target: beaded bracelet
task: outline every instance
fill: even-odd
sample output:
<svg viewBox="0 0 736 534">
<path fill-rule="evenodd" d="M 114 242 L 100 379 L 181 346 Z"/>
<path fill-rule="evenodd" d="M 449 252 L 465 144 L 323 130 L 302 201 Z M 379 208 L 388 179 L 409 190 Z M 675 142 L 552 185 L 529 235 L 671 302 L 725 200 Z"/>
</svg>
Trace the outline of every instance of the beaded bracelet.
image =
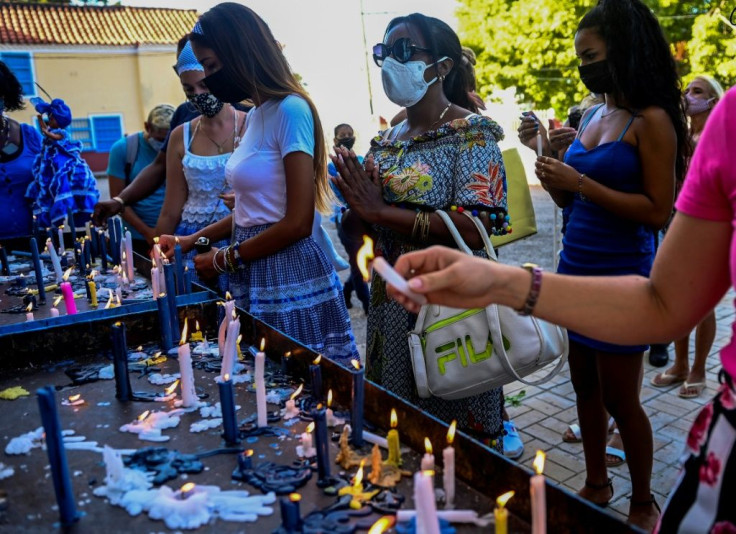
<svg viewBox="0 0 736 534">
<path fill-rule="evenodd" d="M 530 289 L 524 304 L 522 308 L 516 310 L 519 315 L 524 316 L 531 315 L 538 299 L 541 286 L 543 269 L 535 264 L 529 263 L 525 263 L 522 267 L 531 273 L 532 277 Z"/>
<path fill-rule="evenodd" d="M 587 176 L 584 173 L 579 175 L 578 180 L 578 192 L 580 197 L 582 201 L 587 201 L 587 197 L 582 193 L 583 178 Z"/>
</svg>

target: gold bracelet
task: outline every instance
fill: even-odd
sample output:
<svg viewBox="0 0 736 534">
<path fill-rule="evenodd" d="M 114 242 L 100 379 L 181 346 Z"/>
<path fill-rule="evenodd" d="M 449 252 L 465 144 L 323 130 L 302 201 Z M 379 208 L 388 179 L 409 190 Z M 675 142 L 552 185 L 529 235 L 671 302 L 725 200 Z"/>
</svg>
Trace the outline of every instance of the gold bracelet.
<svg viewBox="0 0 736 534">
<path fill-rule="evenodd" d="M 429 239 L 430 225 L 430 212 L 423 212 L 424 217 L 423 222 L 421 240 L 426 243 Z"/>
<path fill-rule="evenodd" d="M 417 211 L 415 217 L 413 227 L 411 235 L 412 241 L 415 241 L 420 238 L 417 236 L 417 232 L 420 226 L 422 213 L 421 211 Z"/>
</svg>

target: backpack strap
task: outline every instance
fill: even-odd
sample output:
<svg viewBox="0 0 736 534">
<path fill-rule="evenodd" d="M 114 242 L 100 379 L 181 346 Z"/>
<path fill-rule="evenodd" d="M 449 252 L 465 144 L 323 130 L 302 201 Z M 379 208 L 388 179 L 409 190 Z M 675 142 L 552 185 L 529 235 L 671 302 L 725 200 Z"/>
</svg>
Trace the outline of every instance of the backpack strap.
<svg viewBox="0 0 736 534">
<path fill-rule="evenodd" d="M 139 146 L 139 142 L 138 133 L 127 135 L 126 138 L 126 157 L 124 169 L 125 175 L 125 183 L 126 187 L 130 184 L 131 180 L 132 168 L 136 160 Z"/>
</svg>

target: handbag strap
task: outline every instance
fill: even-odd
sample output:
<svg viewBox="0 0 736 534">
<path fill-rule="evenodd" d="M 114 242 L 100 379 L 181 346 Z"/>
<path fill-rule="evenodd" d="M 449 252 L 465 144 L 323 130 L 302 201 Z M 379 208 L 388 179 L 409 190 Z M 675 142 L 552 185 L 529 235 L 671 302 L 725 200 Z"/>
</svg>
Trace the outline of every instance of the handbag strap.
<svg viewBox="0 0 736 534">
<path fill-rule="evenodd" d="M 553 325 L 562 332 L 564 343 L 562 355 L 553 369 L 546 376 L 534 381 L 530 381 L 520 376 L 513 366 L 509 358 L 503 343 L 494 343 L 494 352 L 497 348 L 497 353 L 504 368 L 517 380 L 527 385 L 533 386 L 541 384 L 549 380 L 559 373 L 562 369 L 567 360 L 569 352 L 569 340 L 566 332 L 558 326 Z M 465 242 L 448 214 L 441 210 L 435 210 L 446 225 L 450 233 L 461 251 L 472 256 L 472 252 Z M 473 222 L 480 235 L 489 258 L 493 261 L 497 261 L 497 257 L 495 251 L 483 225 L 476 217 L 466 211 L 462 212 Z M 487 315 L 492 315 L 498 332 L 502 331 L 498 312 Z"/>
</svg>

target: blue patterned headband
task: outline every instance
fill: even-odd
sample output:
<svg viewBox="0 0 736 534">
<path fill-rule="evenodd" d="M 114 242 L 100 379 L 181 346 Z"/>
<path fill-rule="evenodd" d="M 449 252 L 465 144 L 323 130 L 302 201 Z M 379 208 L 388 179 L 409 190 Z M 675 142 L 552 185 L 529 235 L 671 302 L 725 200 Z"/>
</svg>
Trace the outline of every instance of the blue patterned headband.
<svg viewBox="0 0 736 534">
<path fill-rule="evenodd" d="M 197 60 L 192 50 L 190 42 L 187 42 L 184 47 L 183 47 L 176 64 L 176 70 L 179 75 L 187 71 L 199 71 L 204 72 L 204 68 Z"/>
<path fill-rule="evenodd" d="M 198 20 L 191 32 L 191 33 L 195 33 L 204 36 L 204 32 L 201 25 L 199 21 Z"/>
</svg>

